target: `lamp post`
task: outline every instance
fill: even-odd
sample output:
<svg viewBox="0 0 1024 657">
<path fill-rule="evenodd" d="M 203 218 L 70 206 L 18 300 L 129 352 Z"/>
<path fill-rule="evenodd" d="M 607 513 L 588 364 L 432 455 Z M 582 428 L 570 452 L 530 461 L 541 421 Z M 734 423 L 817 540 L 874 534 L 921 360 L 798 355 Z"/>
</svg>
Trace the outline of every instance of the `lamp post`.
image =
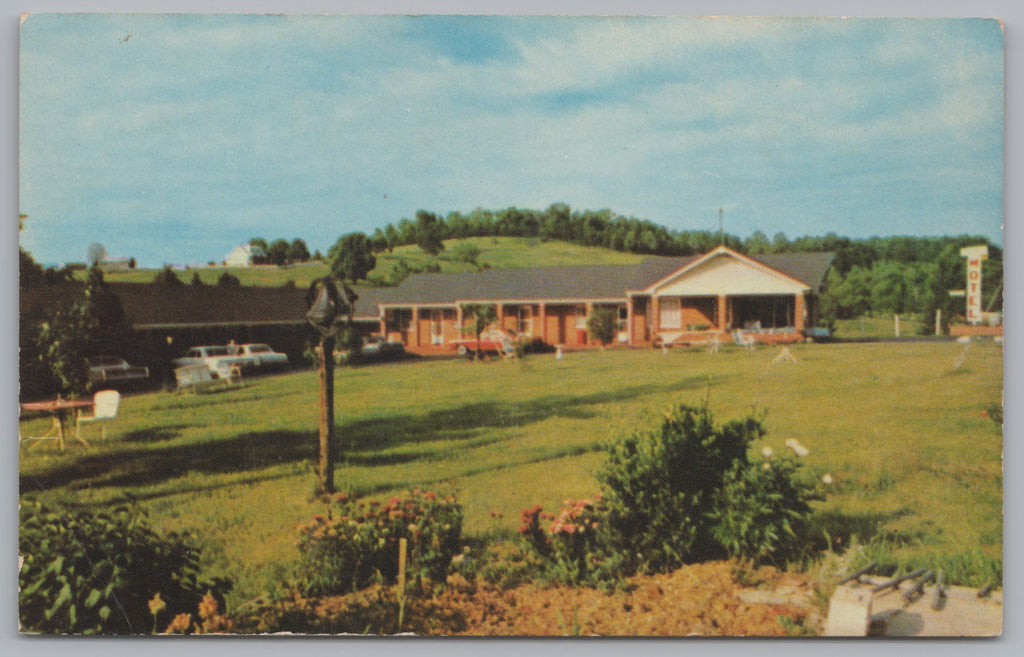
<svg viewBox="0 0 1024 657">
<path fill-rule="evenodd" d="M 333 439 L 334 417 L 334 363 L 333 354 L 337 329 L 336 320 L 342 314 L 348 312 L 350 307 L 342 301 L 334 284 L 328 276 L 313 281 L 310 288 L 310 296 L 313 300 L 310 308 L 306 315 L 307 320 L 317 329 L 321 336 L 318 355 L 319 387 L 319 432 L 318 485 L 320 494 L 330 494 L 334 492 L 333 472 L 334 468 L 334 443 Z"/>
</svg>

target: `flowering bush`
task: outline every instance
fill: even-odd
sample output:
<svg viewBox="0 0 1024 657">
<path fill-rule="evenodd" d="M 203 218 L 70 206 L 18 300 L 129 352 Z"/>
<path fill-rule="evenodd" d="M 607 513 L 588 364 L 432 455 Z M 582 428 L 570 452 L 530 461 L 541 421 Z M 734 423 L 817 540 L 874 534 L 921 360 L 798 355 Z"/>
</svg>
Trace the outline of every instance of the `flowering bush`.
<svg viewBox="0 0 1024 657">
<path fill-rule="evenodd" d="M 523 511 L 520 534 L 546 562 L 545 574 L 556 581 L 567 584 L 600 584 L 615 580 L 620 573 L 620 560 L 608 549 L 604 525 L 606 512 L 602 503 L 602 499 L 599 494 L 594 500 L 565 500 L 561 511 L 556 515 L 545 513 L 539 505 Z"/>
<path fill-rule="evenodd" d="M 377 578 L 387 582 L 395 582 L 398 572 L 399 540 L 404 537 L 408 542 L 407 564 L 406 571 L 412 579 L 428 578 L 437 583 L 444 583 L 452 559 L 460 550 L 462 512 L 453 495 L 442 499 L 433 492 L 424 492 L 417 489 L 400 497 L 393 497 L 386 502 L 361 500 L 344 493 L 338 494 L 326 517 L 319 515 L 297 528 L 300 535 L 298 546 L 302 557 L 300 587 L 305 595 L 330 595 L 363 589 Z"/>
</svg>

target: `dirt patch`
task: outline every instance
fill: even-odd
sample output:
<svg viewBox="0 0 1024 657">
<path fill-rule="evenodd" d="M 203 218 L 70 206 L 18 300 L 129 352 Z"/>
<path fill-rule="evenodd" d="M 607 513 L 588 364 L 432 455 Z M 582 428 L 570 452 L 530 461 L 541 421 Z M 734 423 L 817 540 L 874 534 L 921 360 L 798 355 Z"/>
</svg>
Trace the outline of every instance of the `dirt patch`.
<svg viewBox="0 0 1024 657">
<path fill-rule="evenodd" d="M 352 595 L 297 602 L 302 611 L 293 606 L 265 628 L 280 631 L 391 634 L 401 631 L 424 635 L 521 636 L 777 636 L 819 632 L 822 622 L 820 610 L 813 604 L 814 592 L 809 577 L 762 568 L 741 578 L 746 586 L 737 585 L 733 563 L 715 562 L 682 567 L 670 574 L 629 578 L 621 591 L 606 593 L 588 588 L 525 586 L 507 590 L 467 581 L 456 574 L 436 597 L 410 598 L 402 611 L 403 621 L 400 631 L 396 624 L 398 605 L 391 590 L 378 588 Z"/>
</svg>

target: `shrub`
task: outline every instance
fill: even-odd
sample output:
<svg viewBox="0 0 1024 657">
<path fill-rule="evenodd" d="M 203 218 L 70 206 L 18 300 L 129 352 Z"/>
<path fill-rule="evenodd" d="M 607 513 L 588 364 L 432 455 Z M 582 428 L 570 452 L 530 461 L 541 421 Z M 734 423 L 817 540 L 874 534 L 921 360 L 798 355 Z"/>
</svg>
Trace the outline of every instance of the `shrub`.
<svg viewBox="0 0 1024 657">
<path fill-rule="evenodd" d="M 652 430 L 638 430 L 625 439 L 608 445 L 609 460 L 597 474 L 603 488 L 611 547 L 623 555 L 629 569 L 650 572 L 670 569 L 684 563 L 714 556 L 721 551 L 710 532 L 707 514 L 713 510 L 716 492 L 722 487 L 726 474 L 735 467 L 746 465 L 748 447 L 765 433 L 761 419 L 753 416 L 715 426 L 707 406 L 678 405 L 667 412 L 660 426 Z"/>
<path fill-rule="evenodd" d="M 802 538 L 811 512 L 810 501 L 823 498 L 813 485 L 798 480 L 794 476 L 800 466 L 791 456 L 772 461 L 766 460 L 759 463 L 740 463 L 726 474 L 722 486 L 715 495 L 713 509 L 706 515 L 711 523 L 711 536 L 733 557 L 756 563 L 770 557 L 785 558 L 794 555 Z"/>
<path fill-rule="evenodd" d="M 24 561 L 19 573 L 19 618 L 22 628 L 29 632 L 64 634 L 137 634 L 151 632 L 157 619 L 151 616 L 148 602 L 158 593 L 164 605 L 159 620 L 163 621 L 198 608 L 204 594 L 212 590 L 219 594 L 231 588 L 227 581 L 200 582 L 199 577 L 199 553 L 185 538 L 172 533 L 163 539 L 148 529 L 142 517 L 123 507 L 107 513 L 50 509 L 38 503 L 22 505 L 20 516 L 19 551 Z"/>
<path fill-rule="evenodd" d="M 454 497 L 441 498 L 433 493 L 415 490 L 402 497 L 393 497 L 386 503 L 356 499 L 344 493 L 335 496 L 336 514 L 332 508 L 327 517 L 317 516 L 307 523 L 299 526 L 300 537 L 298 545 L 302 557 L 300 588 L 306 596 L 342 594 L 367 587 L 377 578 L 393 583 L 398 574 L 399 540 L 404 537 L 408 540 L 407 571 L 410 577 L 420 580 L 427 578 L 437 583 L 444 583 L 452 559 L 460 550 L 462 512 Z"/>
<path fill-rule="evenodd" d="M 622 574 L 620 557 L 610 550 L 604 525 L 606 514 L 600 495 L 594 500 L 565 500 L 563 507 L 557 516 L 544 512 L 539 505 L 523 511 L 520 534 L 539 556 L 544 559 L 544 577 L 565 584 L 603 585 L 619 579 Z M 546 527 L 542 525 L 542 520 L 551 521 Z"/>
<path fill-rule="evenodd" d="M 613 342 L 617 334 L 618 320 L 618 310 L 606 307 L 598 307 L 593 309 L 592 313 L 587 319 L 586 324 L 589 337 L 603 346 L 605 346 Z"/>
</svg>

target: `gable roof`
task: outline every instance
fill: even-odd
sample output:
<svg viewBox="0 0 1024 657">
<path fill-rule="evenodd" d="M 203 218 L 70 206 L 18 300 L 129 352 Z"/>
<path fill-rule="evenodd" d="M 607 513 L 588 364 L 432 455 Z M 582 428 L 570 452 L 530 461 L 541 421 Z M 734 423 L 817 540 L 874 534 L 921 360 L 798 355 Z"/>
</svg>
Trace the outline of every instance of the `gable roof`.
<svg viewBox="0 0 1024 657">
<path fill-rule="evenodd" d="M 762 254 L 756 256 L 741 254 L 742 256 L 766 266 L 805 284 L 815 292 L 820 290 L 826 275 L 831 266 L 835 256 L 834 252 L 802 252 L 800 253 Z M 675 257 L 651 256 L 640 263 L 641 272 L 637 279 L 638 285 L 629 289 L 634 290 L 644 289 L 665 278 L 680 269 L 694 263 L 704 256 Z"/>
</svg>

